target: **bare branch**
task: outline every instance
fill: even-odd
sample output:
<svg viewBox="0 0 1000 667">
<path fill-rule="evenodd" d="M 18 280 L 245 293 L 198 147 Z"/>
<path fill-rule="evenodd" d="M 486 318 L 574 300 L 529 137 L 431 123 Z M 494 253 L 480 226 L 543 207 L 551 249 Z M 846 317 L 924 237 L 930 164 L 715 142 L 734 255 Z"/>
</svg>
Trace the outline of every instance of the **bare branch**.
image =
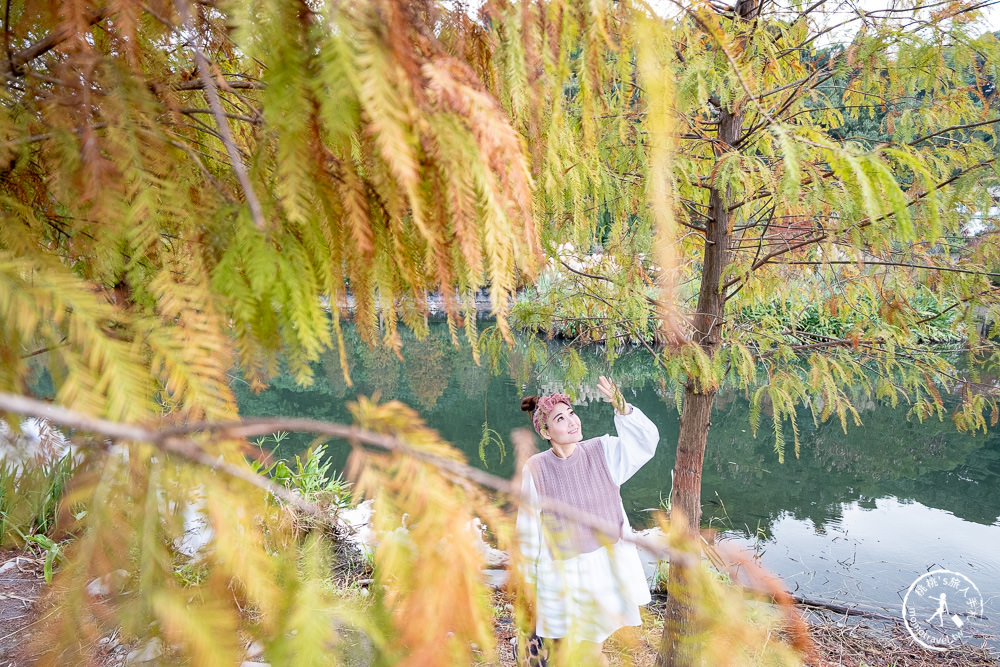
<svg viewBox="0 0 1000 667">
<path fill-rule="evenodd" d="M 738 282 L 745 280 L 753 271 L 768 263 L 775 257 L 818 242 L 826 238 L 827 234 L 822 234 L 815 238 L 806 240 L 795 244 L 791 244 L 778 250 L 772 252 L 754 262 L 746 274 L 731 279 L 722 286 L 723 291 L 727 289 Z"/>
<path fill-rule="evenodd" d="M 881 266 L 932 270 L 936 271 L 980 275 L 992 278 L 1000 278 L 1000 273 L 996 273 L 952 267 L 916 264 L 903 262 L 861 260 L 863 261 L 839 260 L 824 261 L 790 260 L 789 261 L 769 262 L 773 264 L 794 265 L 862 265 Z"/>
<path fill-rule="evenodd" d="M 62 346 L 66 342 L 67 338 L 65 336 L 60 340 L 60 344 L 43 347 L 26 354 L 22 355 L 21 359 L 26 359 L 50 352 Z"/>
<path fill-rule="evenodd" d="M 558 259 L 564 268 L 573 273 L 583 277 L 606 281 L 613 283 L 612 279 L 605 276 L 583 272 L 572 267 L 561 258 Z"/>
<path fill-rule="evenodd" d="M 56 136 L 57 132 L 46 132 L 40 134 L 32 135 L 16 139 L 0 144 L 0 147 L 12 147 L 45 141 Z M 73 133 L 79 135 L 91 130 L 103 129 L 108 127 L 108 123 L 104 122 L 85 127 L 73 128 Z"/>
<path fill-rule="evenodd" d="M 45 37 L 22 50 L 9 57 L 6 64 L 6 72 L 19 77 L 24 73 L 22 68 L 29 62 L 49 51 L 74 36 L 74 26 L 69 23 L 63 23 L 60 27 Z M 104 7 L 89 14 L 88 19 L 88 25 L 92 26 L 104 20 L 116 12 L 116 3 L 109 3 Z"/>
<path fill-rule="evenodd" d="M 166 453 L 244 481 L 278 497 L 323 522 L 331 519 L 314 504 L 306 501 L 296 494 L 243 466 L 223 461 L 203 450 L 200 444 L 187 436 L 194 433 L 212 433 L 225 438 L 240 439 L 283 431 L 312 433 L 363 444 L 408 456 L 432 466 L 443 472 L 501 493 L 517 503 L 551 511 L 607 536 L 618 536 L 620 527 L 616 523 L 601 519 L 561 502 L 545 498 L 533 503 L 522 496 L 520 487 L 507 480 L 456 461 L 415 449 L 396 437 L 346 425 L 303 418 L 268 417 L 229 422 L 201 422 L 163 428 L 154 428 L 105 420 L 31 398 L 0 392 L 0 411 L 41 418 L 62 426 L 93 433 L 115 440 L 149 443 Z M 668 557 L 693 566 L 696 561 L 689 555 L 675 551 L 662 542 L 630 533 L 621 537 L 662 557 Z M 533 438 L 525 429 L 516 429 L 512 435 L 515 441 Z"/>
<path fill-rule="evenodd" d="M 813 42 L 825 35 L 834 31 L 852 22 L 859 20 L 859 16 L 855 15 L 837 24 L 830 26 L 818 31 L 808 39 L 795 46 L 788 47 L 774 56 L 774 60 L 779 60 L 790 54 L 803 49 Z"/>
<path fill-rule="evenodd" d="M 222 115 L 226 118 L 245 122 L 256 125 L 262 124 L 262 119 L 258 117 L 256 118 L 227 112 Z M 201 114 L 215 114 L 214 110 L 210 109 L 194 108 L 180 108 L 176 110 L 182 114 L 188 115 Z"/>
<path fill-rule="evenodd" d="M 968 297 L 962 298 L 950 306 L 945 308 L 933 315 L 925 318 L 914 323 L 915 326 L 923 324 L 934 320 L 944 315 L 950 311 L 964 304 L 973 299 L 982 297 L 995 292 L 1000 291 L 1000 288 L 993 288 Z"/>
<path fill-rule="evenodd" d="M 223 90 L 227 89 L 238 90 L 242 89 L 247 90 L 261 90 L 266 88 L 266 84 L 258 81 L 234 81 L 226 80 L 223 84 Z M 170 84 L 170 88 L 177 91 L 187 91 L 202 90 L 205 88 L 204 83 L 200 80 L 192 80 L 179 83 Z"/>
<path fill-rule="evenodd" d="M 958 131 L 992 124 L 1000 122 L 1000 118 L 994 118 L 988 120 L 945 128 L 940 130 L 923 136 L 910 142 L 908 145 L 913 146 L 926 140 L 952 131 Z"/>
<path fill-rule="evenodd" d="M 9 412 L 46 419 L 50 422 L 74 429 L 100 434 L 108 438 L 136 442 L 149 442 L 164 452 L 234 477 L 273 494 L 311 516 L 321 517 L 322 513 L 315 505 L 290 492 L 287 488 L 280 486 L 257 474 L 247 467 L 236 465 L 209 454 L 197 443 L 190 439 L 178 437 L 181 429 L 157 430 L 138 425 L 120 423 L 93 417 L 63 407 L 16 395 L 0 393 L 0 409 Z"/>
<path fill-rule="evenodd" d="M 185 30 L 189 34 L 190 46 L 194 54 L 199 77 L 204 87 L 204 91 L 217 124 L 222 141 L 225 146 L 238 180 L 242 188 L 255 225 L 260 232 L 266 232 L 266 223 L 262 207 L 257 197 L 245 166 L 234 142 L 216 84 L 210 71 L 207 57 L 195 40 L 197 34 L 187 0 L 174 0 L 182 19 Z"/>
</svg>

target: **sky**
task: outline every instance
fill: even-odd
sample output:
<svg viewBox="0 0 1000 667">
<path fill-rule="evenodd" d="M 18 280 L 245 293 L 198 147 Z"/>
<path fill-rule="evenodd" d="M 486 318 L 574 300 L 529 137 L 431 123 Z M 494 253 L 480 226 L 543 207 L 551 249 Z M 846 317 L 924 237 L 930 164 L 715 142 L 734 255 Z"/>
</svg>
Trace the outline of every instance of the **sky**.
<svg viewBox="0 0 1000 667">
<path fill-rule="evenodd" d="M 984 10 L 985 22 L 986 25 L 990 31 L 995 31 L 1000 30 L 1000 2 L 996 2 Z"/>
<path fill-rule="evenodd" d="M 980 4 L 987 5 L 981 9 L 982 18 L 978 21 L 979 32 L 1000 30 L 1000 0 L 979 0 Z M 843 15 L 846 19 L 852 12 L 852 7 L 857 7 L 866 11 L 874 11 L 895 5 L 904 5 L 898 0 L 842 0 L 840 4 L 844 11 Z M 936 8 L 947 4 L 947 0 L 924 0 L 923 5 Z M 858 29 L 855 22 L 852 26 L 852 32 Z M 847 34 L 845 39 L 850 40 L 851 35 Z M 828 5 L 836 4 L 829 1 Z M 780 3 L 787 0 L 779 0 Z"/>
<path fill-rule="evenodd" d="M 981 4 L 986 5 L 982 10 L 983 17 L 980 21 L 983 30 L 994 31 L 1000 30 L 1000 0 L 978 0 Z M 840 0 L 840 4 L 844 9 L 844 17 L 846 18 L 852 7 L 858 7 L 870 11 L 893 5 L 903 5 L 902 0 Z M 645 0 L 654 11 L 663 15 L 671 15 L 677 13 L 677 3 L 682 2 L 687 3 L 691 0 Z M 483 0 L 463 0 L 470 13 L 474 15 L 483 4 Z M 927 6 L 941 6 L 947 4 L 950 0 L 923 0 L 922 5 Z M 775 4 L 788 6 L 792 4 L 789 0 L 776 0 Z M 731 5 L 735 4 L 736 0 L 716 0 L 724 4 Z M 827 6 L 832 7 L 838 4 L 835 0 L 828 0 Z M 909 4 L 913 4 L 913 0 L 908 0 Z M 851 39 L 849 34 L 846 39 Z"/>
<path fill-rule="evenodd" d="M 839 0 L 828 0 L 826 7 L 833 21 L 845 20 L 855 13 L 854 7 L 867 11 L 873 11 L 893 6 L 913 5 L 913 1 L 889 0 Z M 1000 0 L 979 0 L 981 4 L 988 5 L 982 9 L 983 18 L 979 22 L 982 31 L 1000 31 Z M 654 10 L 664 15 L 676 14 L 678 1 L 687 4 L 688 0 L 646 0 Z M 839 41 L 849 41 L 857 29 L 857 22 L 852 22 L 850 27 L 836 33 L 836 37 L 826 42 Z M 931 7 L 940 7 L 948 4 L 949 0 L 925 0 L 920 4 Z M 790 7 L 796 5 L 790 0 L 772 0 L 771 11 L 774 11 L 774 6 Z M 733 5 L 736 0 L 716 0 L 724 4 Z"/>
</svg>

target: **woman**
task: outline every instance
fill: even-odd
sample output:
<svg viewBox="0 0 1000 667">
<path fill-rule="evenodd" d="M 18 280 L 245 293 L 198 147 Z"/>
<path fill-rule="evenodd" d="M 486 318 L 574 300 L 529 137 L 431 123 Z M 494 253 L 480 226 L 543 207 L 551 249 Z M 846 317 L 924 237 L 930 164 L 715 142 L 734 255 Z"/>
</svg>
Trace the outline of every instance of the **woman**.
<svg viewBox="0 0 1000 667">
<path fill-rule="evenodd" d="M 617 437 L 608 435 L 583 441 L 580 422 L 566 394 L 523 398 L 522 409 L 531 413 L 532 426 L 552 447 L 531 457 L 522 470 L 522 498 L 517 523 L 527 582 L 535 587 L 535 633 L 538 637 L 556 640 L 565 638 L 585 643 L 599 661 L 605 660 L 600 650 L 605 639 L 621 627 L 641 625 L 639 607 L 651 599 L 636 546 L 624 539 L 631 531 L 621 499 L 620 486 L 654 455 L 659 430 L 640 410 L 628 404 L 611 381 L 600 376 L 597 388 L 614 406 Z M 540 498 L 572 508 L 574 515 L 586 514 L 612 528 L 610 535 L 598 532 L 548 508 L 539 508 Z M 540 648 L 533 636 L 529 654 Z M 544 664 L 540 659 L 529 663 Z"/>
</svg>

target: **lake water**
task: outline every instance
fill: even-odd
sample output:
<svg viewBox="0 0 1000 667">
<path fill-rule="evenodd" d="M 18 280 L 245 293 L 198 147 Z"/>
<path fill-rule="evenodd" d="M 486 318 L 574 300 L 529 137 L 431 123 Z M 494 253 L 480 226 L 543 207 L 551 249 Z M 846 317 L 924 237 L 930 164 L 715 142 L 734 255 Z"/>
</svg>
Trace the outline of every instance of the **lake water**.
<svg viewBox="0 0 1000 667">
<path fill-rule="evenodd" d="M 720 394 L 712 419 L 703 477 L 704 523 L 757 553 L 765 566 L 782 577 L 795 595 L 899 615 L 903 598 L 912 581 L 926 572 L 942 568 L 963 574 L 976 585 L 983 596 L 985 620 L 974 630 L 992 636 L 989 643 L 999 648 L 1000 622 L 1000 433 L 970 435 L 957 432 L 950 420 L 907 421 L 904 410 L 873 403 L 858 406 L 864 425 L 843 432 L 838 422 L 814 425 L 806 410 L 799 416 L 801 451 L 797 459 L 789 443 L 784 463 L 779 463 L 766 415 L 755 439 L 750 432 L 748 401 L 737 393 Z M 566 374 L 553 343 L 545 349 L 514 347 L 495 374 L 472 362 L 468 347 L 453 348 L 442 326 L 421 342 L 404 335 L 403 362 L 384 350 L 371 350 L 352 337 L 349 341 L 352 388 L 346 387 L 335 355 L 317 365 L 315 385 L 304 389 L 285 376 L 274 378 L 269 389 L 255 396 L 241 383 L 235 384 L 243 416 L 268 415 L 298 416 L 350 423 L 346 403 L 361 395 L 401 400 L 418 410 L 428 424 L 465 453 L 470 463 L 507 478 L 514 473 L 510 446 L 489 445 L 480 457 L 480 440 L 485 422 L 507 443 L 511 429 L 529 424 L 519 405 L 521 395 L 563 389 Z M 668 496 L 679 422 L 674 396 L 662 388 L 644 351 L 618 359 L 610 373 L 624 387 L 628 400 L 645 412 L 660 428 L 661 440 L 656 456 L 623 487 L 623 498 L 634 527 L 648 524 L 648 512 Z M 611 406 L 595 401 L 594 380 L 609 370 L 601 356 L 582 356 L 588 367 L 588 378 L 574 387 L 585 438 L 613 430 Z M 278 454 L 293 455 L 311 442 L 304 436 L 288 439 Z M 346 460 L 347 444 L 333 442 L 329 447 L 335 467 Z"/>
</svg>

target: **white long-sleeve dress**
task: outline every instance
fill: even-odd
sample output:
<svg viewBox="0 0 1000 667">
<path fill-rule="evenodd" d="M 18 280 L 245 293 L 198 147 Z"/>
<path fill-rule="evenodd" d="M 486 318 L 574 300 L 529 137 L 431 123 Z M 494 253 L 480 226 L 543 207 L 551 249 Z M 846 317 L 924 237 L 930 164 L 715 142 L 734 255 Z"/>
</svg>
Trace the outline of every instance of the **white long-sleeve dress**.
<svg viewBox="0 0 1000 667">
<path fill-rule="evenodd" d="M 531 505 L 522 505 L 516 518 L 521 550 L 525 558 L 525 576 L 536 588 L 536 635 L 548 638 L 572 637 L 578 640 L 601 642 L 621 627 L 642 625 L 638 606 L 647 604 L 651 598 L 636 545 L 623 539 L 590 552 L 555 560 L 548 545 L 537 503 L 539 496 L 529 465 L 522 472 L 522 492 Z M 619 487 L 653 456 L 659 437 L 657 427 L 634 405 L 628 415 L 615 415 L 616 436 L 602 435 L 600 439 L 605 459 L 613 481 Z M 632 530 L 622 506 L 622 536 L 628 536 Z"/>
</svg>

